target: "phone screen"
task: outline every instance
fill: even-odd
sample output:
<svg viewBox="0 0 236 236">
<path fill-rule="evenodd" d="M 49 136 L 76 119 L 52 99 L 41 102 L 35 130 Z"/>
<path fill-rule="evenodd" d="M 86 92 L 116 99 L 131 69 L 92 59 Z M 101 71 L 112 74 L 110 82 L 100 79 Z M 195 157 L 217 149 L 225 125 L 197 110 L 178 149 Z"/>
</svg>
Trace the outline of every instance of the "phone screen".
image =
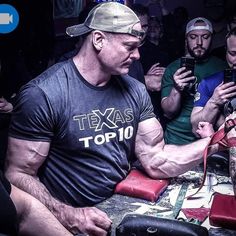
<svg viewBox="0 0 236 236">
<path fill-rule="evenodd" d="M 194 76 L 194 69 L 195 63 L 195 59 L 191 57 L 181 57 L 180 66 L 181 67 L 186 67 L 186 71 L 190 70 L 193 72 L 189 75 L 187 76 Z"/>
<path fill-rule="evenodd" d="M 236 82 L 236 69 L 234 69 L 228 68 L 224 70 L 224 83 L 232 82 Z"/>
</svg>

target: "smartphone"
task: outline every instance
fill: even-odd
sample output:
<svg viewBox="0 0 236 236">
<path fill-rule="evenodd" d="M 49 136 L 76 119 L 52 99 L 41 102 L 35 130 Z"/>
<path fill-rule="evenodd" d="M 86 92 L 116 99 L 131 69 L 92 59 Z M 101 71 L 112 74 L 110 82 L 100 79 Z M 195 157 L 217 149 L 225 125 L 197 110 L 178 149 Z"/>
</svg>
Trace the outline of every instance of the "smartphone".
<svg viewBox="0 0 236 236">
<path fill-rule="evenodd" d="M 228 68 L 224 70 L 224 83 L 232 82 L 236 82 L 236 69 Z"/>
<path fill-rule="evenodd" d="M 195 59 L 192 57 L 181 57 L 180 62 L 180 67 L 186 67 L 186 68 L 185 72 L 191 70 L 191 72 L 188 76 L 188 77 L 193 76 L 194 76 Z M 186 91 L 191 94 L 194 95 L 196 91 L 196 87 L 195 85 L 197 81 L 197 77 L 195 77 L 195 81 L 190 81 L 186 87 L 185 86 L 185 91 Z"/>
<path fill-rule="evenodd" d="M 194 75 L 195 59 L 192 57 L 181 57 L 180 63 L 180 67 L 186 67 L 186 71 L 191 70 L 191 74 L 187 76 L 191 77 L 189 76 L 194 76 Z"/>
</svg>

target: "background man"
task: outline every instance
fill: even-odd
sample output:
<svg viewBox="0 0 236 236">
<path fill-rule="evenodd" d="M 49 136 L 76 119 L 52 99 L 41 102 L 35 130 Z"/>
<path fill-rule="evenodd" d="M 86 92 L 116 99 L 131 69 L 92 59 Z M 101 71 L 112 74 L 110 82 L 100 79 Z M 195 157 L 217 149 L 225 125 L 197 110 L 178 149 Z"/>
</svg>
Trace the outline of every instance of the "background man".
<svg viewBox="0 0 236 236">
<path fill-rule="evenodd" d="M 208 126 L 201 126 L 199 132 L 203 138 L 192 144 L 184 146 L 164 145 L 162 127 L 155 117 L 150 99 L 144 85 L 127 75 L 132 62 L 139 59 L 138 47 L 143 36 L 143 32 L 139 19 L 131 9 L 124 5 L 114 2 L 106 2 L 98 5 L 91 10 L 84 24 L 72 26 L 67 29 L 67 33 L 71 36 L 84 35 L 84 41 L 78 53 L 73 59 L 54 65 L 38 77 L 30 82 L 22 89 L 13 113 L 9 136 L 9 145 L 6 170 L 6 174 L 12 182 L 37 198 L 50 209 L 60 222 L 74 234 L 80 232 L 91 235 L 100 236 L 106 235 L 111 226 L 111 221 L 105 213 L 92 206 L 111 196 L 117 183 L 126 177 L 130 167 L 130 159 L 134 152 L 148 174 L 153 178 L 166 178 L 178 175 L 190 169 L 201 162 L 203 150 L 208 143 L 213 130 Z"/>
<path fill-rule="evenodd" d="M 193 106 L 193 101 L 198 83 L 204 78 L 212 74 L 225 68 L 225 63 L 221 60 L 215 57 L 210 56 L 209 53 L 211 42 L 212 32 L 213 32 L 211 23 L 206 18 L 198 17 L 188 22 L 186 29 L 186 55 L 195 58 L 194 76 L 190 76 L 191 71 L 185 71 L 184 67 L 180 68 L 180 59 L 176 60 L 167 67 L 163 77 L 162 86 L 162 102 L 161 102 L 164 113 L 170 120 L 167 124 L 164 136 L 166 143 L 175 144 L 186 144 L 191 142 L 196 139 L 192 132 L 190 117 Z M 190 83 L 196 83 L 191 91 L 187 89 Z"/>
<path fill-rule="evenodd" d="M 163 116 L 163 112 L 161 106 L 161 96 L 160 94 L 162 79 L 165 69 L 169 62 L 168 54 L 161 50 L 160 45 L 156 45 L 149 40 L 147 36 L 149 28 L 149 22 L 150 18 L 148 8 L 140 4 L 133 4 L 132 9 L 140 19 L 141 26 L 145 33 L 141 43 L 139 47 L 140 59 L 143 69 L 144 77 L 145 81 L 140 81 L 145 83 L 150 96 L 154 108 L 154 112 L 157 116 L 163 128 L 165 125 L 165 117 Z M 132 69 L 132 64 L 131 67 Z"/>
<path fill-rule="evenodd" d="M 224 83 L 224 73 L 225 72 L 221 71 L 212 75 L 205 79 L 199 84 L 198 91 L 195 96 L 194 108 L 193 108 L 191 116 L 191 120 L 193 131 L 197 136 L 196 132 L 198 125 L 198 121 L 207 121 L 215 125 L 217 129 L 224 122 L 225 118 L 223 111 L 223 107 L 225 103 L 234 97 L 236 97 L 236 86 L 234 82 Z M 226 45 L 227 49 L 226 54 L 226 60 L 228 64 L 229 68 L 236 68 L 236 28 L 232 28 L 229 32 L 226 37 Z"/>
</svg>

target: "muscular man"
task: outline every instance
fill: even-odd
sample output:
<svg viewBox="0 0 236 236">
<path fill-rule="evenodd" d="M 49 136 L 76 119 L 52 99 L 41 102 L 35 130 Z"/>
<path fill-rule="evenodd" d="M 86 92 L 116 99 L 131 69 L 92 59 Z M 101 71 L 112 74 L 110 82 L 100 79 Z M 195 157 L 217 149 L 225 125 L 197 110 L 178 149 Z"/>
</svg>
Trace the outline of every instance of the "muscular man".
<svg viewBox="0 0 236 236">
<path fill-rule="evenodd" d="M 64 62 L 54 65 L 38 77 L 30 82 L 22 89 L 13 113 L 9 136 L 9 144 L 6 170 L 6 174 L 13 183 L 39 199 L 43 204 L 47 206 L 62 224 L 73 233 L 80 232 L 91 235 L 106 235 L 111 225 L 111 221 L 106 214 L 93 206 L 111 196 L 117 183 L 126 177 L 129 170 L 131 157 L 134 153 L 140 161 L 148 175 L 154 178 L 167 178 L 178 175 L 190 169 L 201 162 L 203 150 L 209 141 L 212 130 L 209 126 L 201 126 L 199 131 L 204 138 L 192 144 L 184 146 L 164 145 L 162 127 L 155 117 L 149 96 L 144 85 L 127 75 L 131 63 L 139 58 L 138 48 L 143 32 L 139 19 L 131 9 L 124 5 L 114 2 L 106 2 L 98 5 L 91 10 L 84 23 L 69 27 L 66 32 L 71 36 L 83 35 L 84 40 L 80 50 L 75 57 Z"/>
<path fill-rule="evenodd" d="M 213 31 L 211 23 L 206 18 L 198 17 L 188 22 L 186 29 L 186 56 L 190 56 L 195 59 L 194 76 L 191 76 L 191 71 L 185 71 L 186 68 L 182 67 L 180 69 L 180 59 L 176 60 L 167 67 L 164 74 L 162 82 L 162 102 L 161 102 L 164 113 L 170 120 L 167 124 L 164 136 L 165 141 L 170 144 L 187 144 L 197 139 L 192 132 L 192 128 L 190 120 L 194 97 L 198 83 L 204 78 L 225 68 L 225 62 L 215 57 L 209 56 L 211 41 Z M 187 89 L 192 82 L 193 85 L 191 89 Z"/>
<path fill-rule="evenodd" d="M 225 118 L 223 112 L 223 108 L 225 103 L 234 97 L 236 97 L 236 87 L 234 82 L 225 83 L 223 82 L 224 78 L 224 72 L 222 71 L 212 75 L 205 79 L 199 84 L 198 91 L 195 96 L 194 108 L 193 108 L 191 116 L 191 121 L 193 129 L 193 132 L 197 135 L 196 131 L 198 126 L 199 121 L 206 121 L 212 123 L 217 129 L 223 123 Z M 230 30 L 226 37 L 226 45 L 227 49 L 226 54 L 226 60 L 228 64 L 229 68 L 236 68 L 236 27 L 235 29 Z"/>
</svg>

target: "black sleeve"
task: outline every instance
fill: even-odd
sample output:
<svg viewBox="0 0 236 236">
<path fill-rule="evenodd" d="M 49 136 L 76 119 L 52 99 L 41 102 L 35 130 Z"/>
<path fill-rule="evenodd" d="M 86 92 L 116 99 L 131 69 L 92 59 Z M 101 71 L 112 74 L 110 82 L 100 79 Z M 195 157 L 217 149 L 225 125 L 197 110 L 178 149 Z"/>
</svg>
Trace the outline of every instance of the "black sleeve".
<svg viewBox="0 0 236 236">
<path fill-rule="evenodd" d="M 11 186 L 9 182 L 4 176 L 2 172 L 0 170 L 0 181 L 3 186 L 8 193 L 10 194 L 11 192 Z"/>
<path fill-rule="evenodd" d="M 18 235 L 17 233 L 18 229 L 17 214 L 15 206 L 10 197 L 11 187 L 11 186 L 9 182 L 4 176 L 2 172 L 0 170 L 0 234 L 2 233 L 5 235 L 9 235 L 13 236 Z"/>
</svg>

